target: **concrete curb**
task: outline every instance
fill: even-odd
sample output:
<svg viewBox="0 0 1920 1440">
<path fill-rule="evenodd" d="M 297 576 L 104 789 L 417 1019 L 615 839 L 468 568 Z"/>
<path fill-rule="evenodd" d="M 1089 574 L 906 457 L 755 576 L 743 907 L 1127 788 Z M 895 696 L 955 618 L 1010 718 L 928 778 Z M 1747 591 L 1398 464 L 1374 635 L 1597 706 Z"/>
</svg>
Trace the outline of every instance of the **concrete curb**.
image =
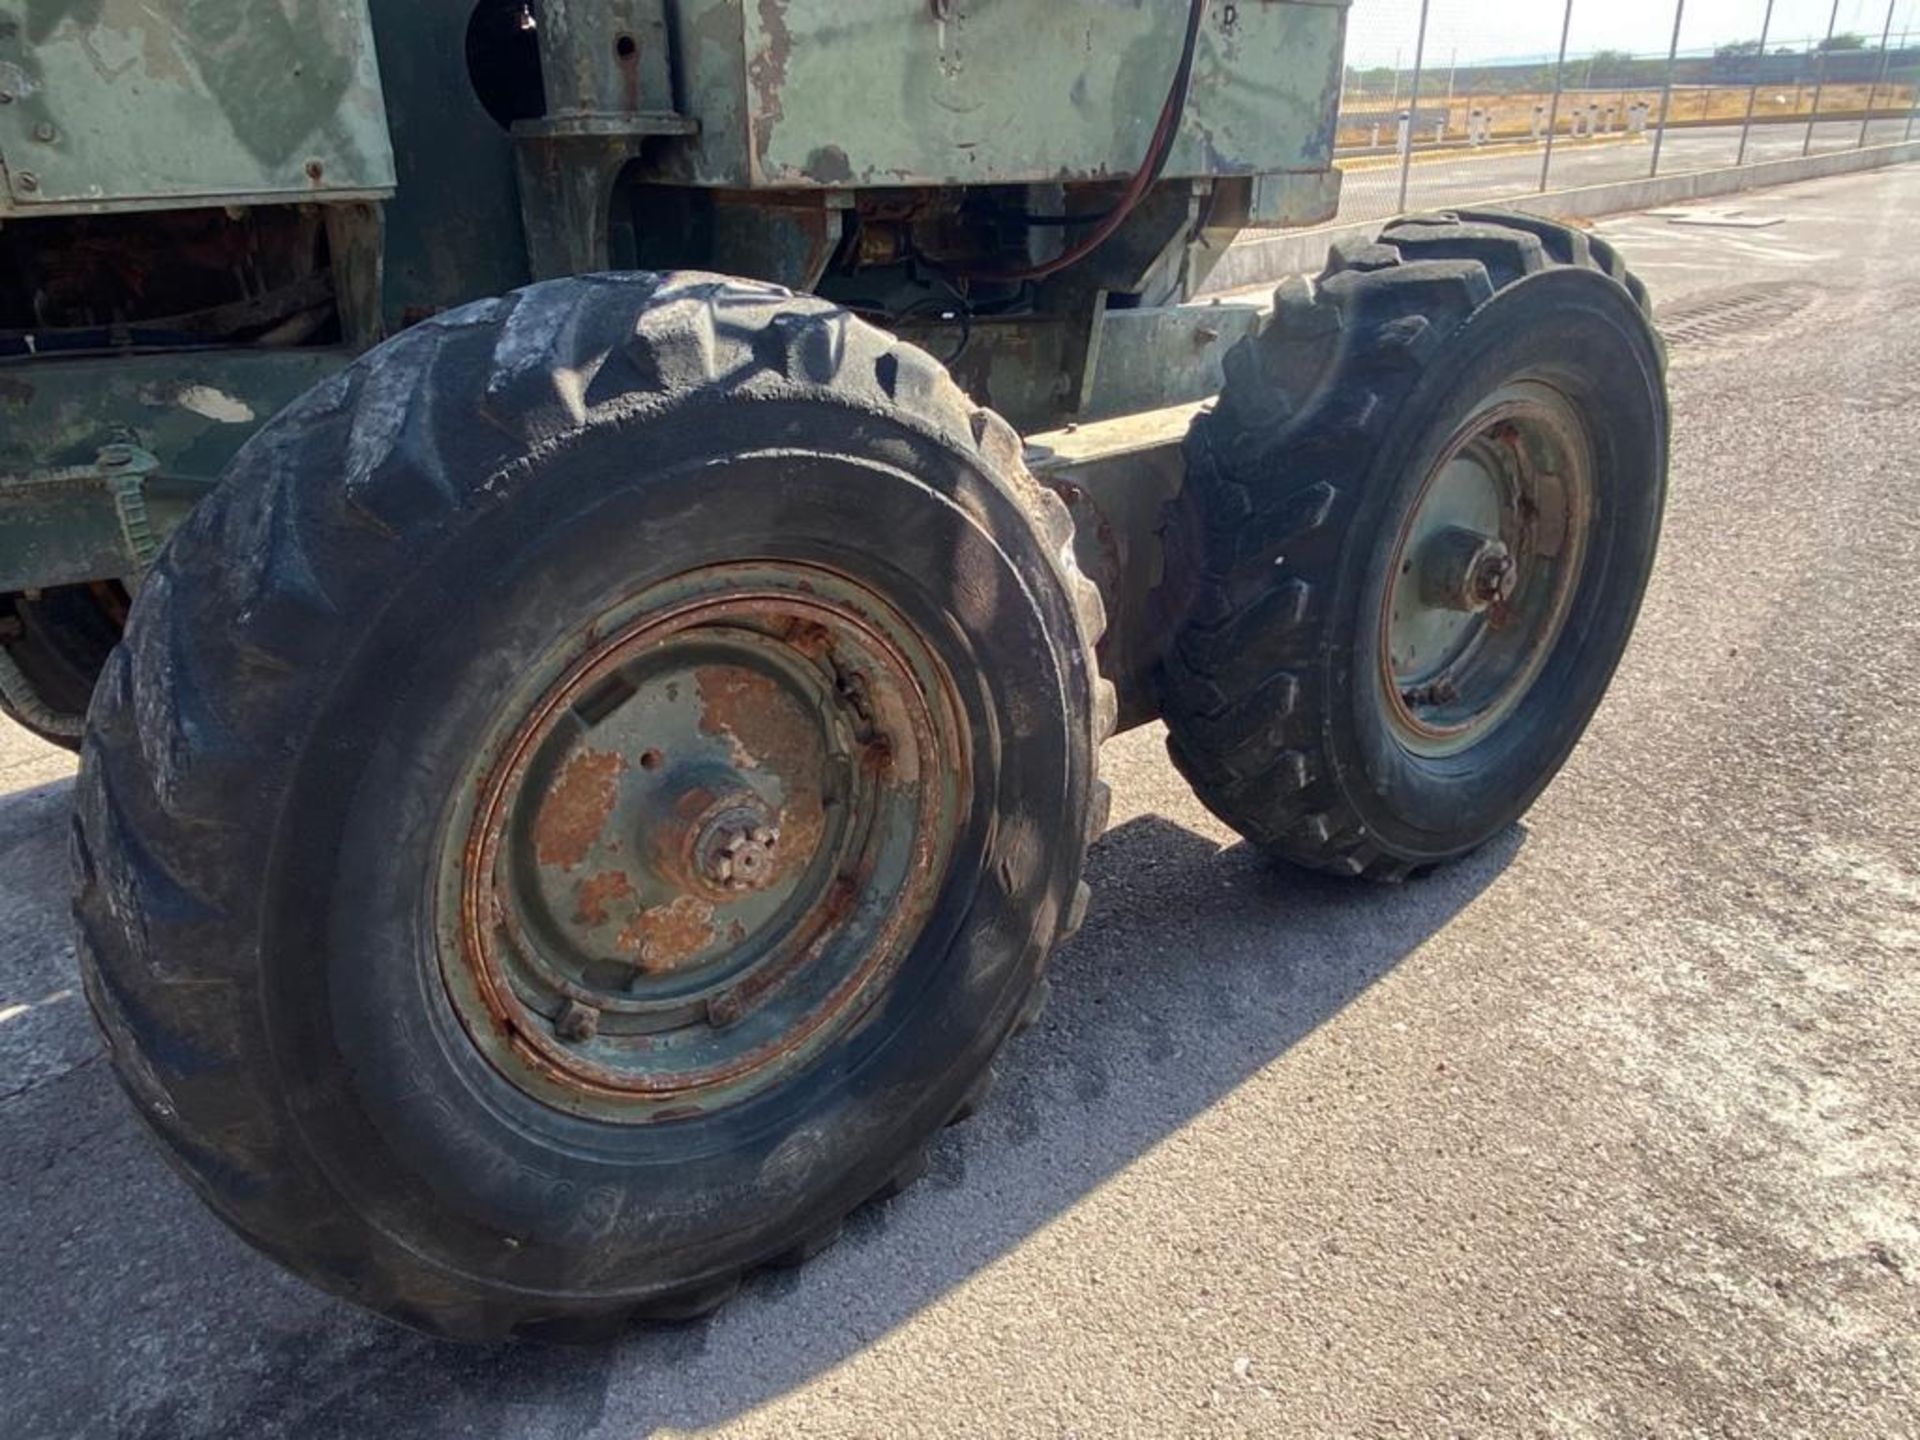
<svg viewBox="0 0 1920 1440">
<path fill-rule="evenodd" d="M 1747 166 L 1659 176 L 1488 201 L 1490 206 L 1561 219 L 1591 218 L 1620 212 L 1641 210 L 1920 160 L 1920 140 L 1789 159 L 1757 162 Z M 1230 248 L 1213 272 L 1201 294 L 1209 295 L 1274 283 L 1287 275 L 1320 270 L 1329 246 L 1339 239 L 1374 234 L 1387 222 L 1379 220 L 1242 239 Z"/>
</svg>

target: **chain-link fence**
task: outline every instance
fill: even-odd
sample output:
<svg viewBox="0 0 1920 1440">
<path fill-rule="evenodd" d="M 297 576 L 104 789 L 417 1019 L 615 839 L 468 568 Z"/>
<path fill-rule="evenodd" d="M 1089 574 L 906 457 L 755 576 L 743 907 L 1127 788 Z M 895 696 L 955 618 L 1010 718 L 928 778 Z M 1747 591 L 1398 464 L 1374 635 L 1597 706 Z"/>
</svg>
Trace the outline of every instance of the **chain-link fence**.
<svg viewBox="0 0 1920 1440">
<path fill-rule="evenodd" d="M 1522 7 L 1492 7 L 1479 0 L 1353 0 L 1335 157 L 1345 176 L 1341 222 L 1382 219 L 1397 213 L 1690 170 L 1711 169 L 1915 138 L 1920 127 L 1920 0 L 1554 0 Z"/>
</svg>

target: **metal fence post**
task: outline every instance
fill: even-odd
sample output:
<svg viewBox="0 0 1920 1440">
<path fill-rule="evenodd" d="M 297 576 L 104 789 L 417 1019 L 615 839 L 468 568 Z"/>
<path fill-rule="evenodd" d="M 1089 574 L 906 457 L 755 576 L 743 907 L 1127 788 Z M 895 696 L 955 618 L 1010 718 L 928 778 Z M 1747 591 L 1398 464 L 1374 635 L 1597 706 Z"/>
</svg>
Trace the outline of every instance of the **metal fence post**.
<svg viewBox="0 0 1920 1440">
<path fill-rule="evenodd" d="M 1882 41 L 1880 63 L 1875 79 L 1870 87 L 1864 114 L 1857 148 L 1865 148 L 1868 142 L 1875 99 L 1881 86 L 1886 81 L 1890 59 L 1889 45 L 1897 0 L 1889 0 L 1888 8 Z"/>
<path fill-rule="evenodd" d="M 1413 138 L 1419 124 L 1418 110 L 1430 0 L 1422 0 L 1408 112 L 1409 122 L 1403 147 L 1402 164 L 1398 195 L 1397 210 L 1403 213 L 1406 209 L 1413 149 Z"/>
<path fill-rule="evenodd" d="M 1564 73 L 1575 0 L 1567 0 L 1563 21 L 1563 27 L 1554 79 L 1554 89 L 1549 114 L 1541 172 L 1540 191 L 1545 192 L 1548 187 L 1558 114 L 1564 83 Z"/>
<path fill-rule="evenodd" d="M 1671 105 L 1678 51 L 1682 33 L 1686 0 L 1677 1 L 1672 38 L 1660 103 L 1660 112 L 1656 128 L 1649 176 L 1657 176 Z"/>
<path fill-rule="evenodd" d="M 1749 102 L 1744 119 L 1736 162 L 1736 167 L 1744 164 L 1756 105 L 1759 85 L 1767 59 L 1767 43 L 1771 33 L 1771 23 L 1775 7 L 1775 0 L 1767 0 L 1767 4 L 1756 62 L 1756 71 L 1753 83 L 1750 87 Z"/>
<path fill-rule="evenodd" d="M 1836 27 L 1841 0 L 1834 0 L 1826 37 L 1818 53 L 1816 69 L 1816 82 L 1812 111 L 1810 115 L 1802 152 L 1803 158 L 1810 154 L 1818 118 L 1825 80 L 1827 61 Z"/>
</svg>

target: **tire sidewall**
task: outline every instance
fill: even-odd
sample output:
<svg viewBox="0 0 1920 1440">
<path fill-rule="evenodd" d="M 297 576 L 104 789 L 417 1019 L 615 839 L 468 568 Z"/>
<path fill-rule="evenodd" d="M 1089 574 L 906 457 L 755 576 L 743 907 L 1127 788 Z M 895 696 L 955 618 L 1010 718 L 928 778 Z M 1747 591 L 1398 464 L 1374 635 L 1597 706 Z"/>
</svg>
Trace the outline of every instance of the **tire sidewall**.
<svg viewBox="0 0 1920 1440">
<path fill-rule="evenodd" d="M 708 400 L 668 413 L 586 428 L 516 468 L 492 506 L 459 527 L 366 622 L 365 637 L 317 711 L 276 842 L 266 908 L 267 1014 L 304 1146 L 361 1219 L 438 1269 L 491 1287 L 625 1300 L 674 1291 L 775 1253 L 864 1200 L 956 1108 L 1011 1026 L 1077 882 L 1091 762 L 1084 674 L 1071 663 L 1071 604 L 1018 507 L 952 446 L 856 407 L 790 400 Z M 581 618 L 674 573 L 745 554 L 848 566 L 918 623 L 956 681 L 973 739 L 973 800 L 948 879 L 925 932 L 877 1008 L 780 1087 L 708 1117 L 618 1126 L 561 1113 L 530 1098 L 488 1066 L 448 1007 L 434 944 L 433 871 L 451 792 L 516 679 Z"/>
</svg>

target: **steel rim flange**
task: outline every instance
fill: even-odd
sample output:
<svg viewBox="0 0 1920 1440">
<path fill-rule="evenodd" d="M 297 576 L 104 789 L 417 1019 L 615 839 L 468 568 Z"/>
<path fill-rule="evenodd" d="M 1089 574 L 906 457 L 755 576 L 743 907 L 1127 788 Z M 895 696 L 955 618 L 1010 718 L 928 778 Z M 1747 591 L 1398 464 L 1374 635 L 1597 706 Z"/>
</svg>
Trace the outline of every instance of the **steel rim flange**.
<svg viewBox="0 0 1920 1440">
<path fill-rule="evenodd" d="M 550 1106 L 611 1121 L 644 1124 L 712 1112 L 774 1087 L 869 1013 L 927 922 L 948 873 L 969 790 L 968 736 L 949 671 L 913 625 L 865 585 L 819 566 L 753 561 L 699 570 L 650 588 L 585 625 L 507 700 L 462 789 L 441 850 L 438 933 L 442 980 L 469 1039 L 511 1083 Z"/>
</svg>

